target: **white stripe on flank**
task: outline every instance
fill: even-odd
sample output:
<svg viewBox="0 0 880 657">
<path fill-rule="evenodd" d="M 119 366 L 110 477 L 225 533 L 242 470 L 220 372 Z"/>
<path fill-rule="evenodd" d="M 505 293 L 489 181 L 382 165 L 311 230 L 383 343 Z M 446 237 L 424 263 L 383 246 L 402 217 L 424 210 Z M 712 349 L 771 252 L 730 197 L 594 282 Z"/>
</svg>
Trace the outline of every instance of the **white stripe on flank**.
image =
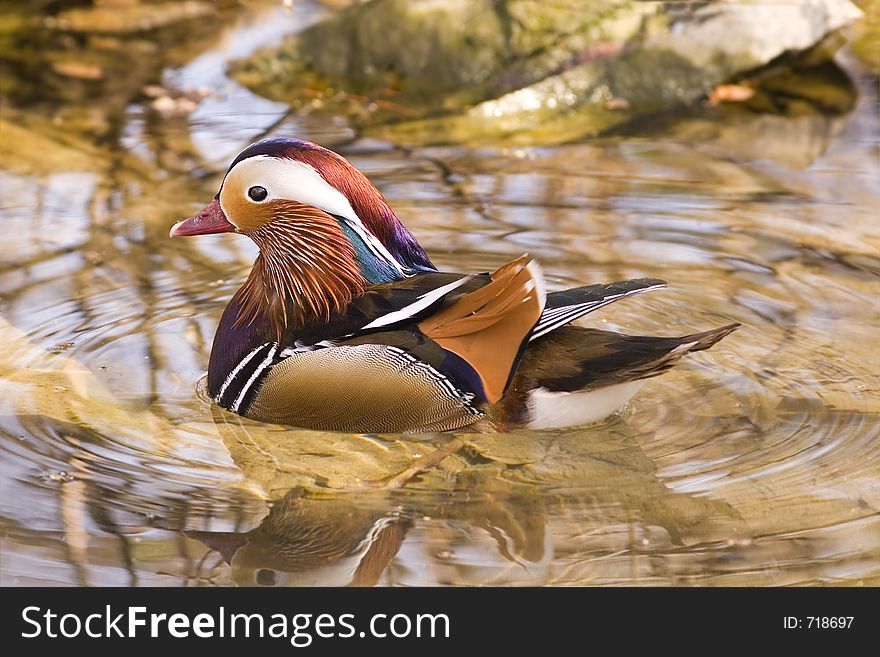
<svg viewBox="0 0 880 657">
<path fill-rule="evenodd" d="M 378 328 L 399 322 L 407 319 L 427 308 L 453 290 L 461 286 L 472 278 L 472 276 L 467 276 L 443 286 L 434 289 L 418 297 L 416 301 L 404 307 L 399 310 L 388 313 L 379 317 L 360 329 L 361 331 L 371 329 Z"/>
<path fill-rule="evenodd" d="M 598 421 L 620 409 L 636 394 L 643 384 L 645 380 L 637 380 L 586 391 L 564 392 L 553 392 L 542 387 L 529 392 L 528 405 L 531 419 L 526 426 L 531 429 L 546 429 L 578 426 Z"/>
<path fill-rule="evenodd" d="M 251 386 L 256 380 L 265 368 L 271 364 L 277 349 L 277 344 L 273 344 L 266 358 L 259 365 L 246 383 L 242 388 L 238 396 L 230 409 L 234 412 L 238 413 L 240 405 Z"/>
<path fill-rule="evenodd" d="M 219 403 L 228 387 L 232 382 L 236 376 L 253 358 L 256 354 L 258 352 L 265 347 L 269 343 L 264 343 L 254 349 L 243 359 L 239 363 L 229 374 L 221 387 L 215 399 L 215 401 Z"/>
</svg>

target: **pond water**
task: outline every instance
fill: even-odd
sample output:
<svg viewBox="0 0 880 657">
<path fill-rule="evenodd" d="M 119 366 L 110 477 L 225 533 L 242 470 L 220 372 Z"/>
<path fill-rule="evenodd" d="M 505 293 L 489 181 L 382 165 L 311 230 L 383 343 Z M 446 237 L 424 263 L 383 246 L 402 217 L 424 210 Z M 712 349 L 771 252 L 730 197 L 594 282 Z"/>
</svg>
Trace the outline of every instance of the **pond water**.
<svg viewBox="0 0 880 657">
<path fill-rule="evenodd" d="M 816 584 L 880 585 L 880 181 L 877 80 L 844 51 L 837 57 L 859 91 L 854 111 L 842 116 L 699 113 L 645 136 L 617 136 L 552 147 L 406 148 L 360 137 L 340 119 L 309 115 L 257 97 L 223 76 L 224 62 L 315 19 L 322 9 L 298 4 L 292 14 L 258 4 L 229 18 L 225 31 L 202 39 L 195 53 L 169 53 L 153 83 L 183 92 L 130 97 L 99 119 L 70 113 L 75 101 L 52 99 L 32 110 L 7 113 L 0 178 L 5 247 L 0 255 L 0 523 L 2 527 L 0 582 L 5 585 L 478 585 L 793 585 Z M 633 298 L 590 316 L 595 325 L 613 330 L 678 335 L 739 320 L 740 331 L 647 384 L 622 414 L 586 428 L 463 437 L 465 447 L 396 491 L 365 486 L 401 471 L 448 440 L 443 436 L 353 435 L 305 431 L 247 421 L 211 407 L 200 390 L 219 313 L 248 272 L 256 248 L 244 238 L 226 235 L 169 241 L 168 227 L 212 199 L 227 163 L 243 145 L 267 134 L 291 134 L 340 150 L 374 181 L 442 270 L 487 271 L 527 251 L 541 261 L 552 288 L 641 276 L 666 278 L 669 289 Z M 209 89 L 191 113 L 175 110 L 181 104 Z"/>
</svg>

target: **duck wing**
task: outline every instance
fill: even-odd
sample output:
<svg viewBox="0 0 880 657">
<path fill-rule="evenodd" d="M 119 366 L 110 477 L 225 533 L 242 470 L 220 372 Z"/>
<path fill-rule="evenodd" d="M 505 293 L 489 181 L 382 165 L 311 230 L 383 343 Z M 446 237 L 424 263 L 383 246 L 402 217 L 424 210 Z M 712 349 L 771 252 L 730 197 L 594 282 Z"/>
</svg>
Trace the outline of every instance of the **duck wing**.
<svg viewBox="0 0 880 657">
<path fill-rule="evenodd" d="M 491 274 L 485 273 L 471 275 L 437 272 L 424 273 L 400 281 L 370 287 L 342 313 L 328 322 L 300 328 L 277 355 L 284 357 L 318 348 L 347 345 L 382 344 L 399 347 L 434 367 L 462 387 L 473 391 L 479 401 L 493 403 L 499 400 L 508 386 L 529 343 L 592 311 L 631 295 L 665 286 L 665 281 L 647 278 L 592 285 L 546 294 L 541 269 L 524 255 Z"/>
</svg>

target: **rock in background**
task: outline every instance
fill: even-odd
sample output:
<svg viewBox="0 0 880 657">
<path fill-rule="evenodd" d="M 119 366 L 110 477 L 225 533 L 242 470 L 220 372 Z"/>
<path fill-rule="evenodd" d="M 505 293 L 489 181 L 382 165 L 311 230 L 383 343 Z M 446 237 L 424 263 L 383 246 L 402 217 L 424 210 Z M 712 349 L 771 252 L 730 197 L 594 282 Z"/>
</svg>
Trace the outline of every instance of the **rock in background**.
<svg viewBox="0 0 880 657">
<path fill-rule="evenodd" d="M 349 7 L 287 40 L 281 47 L 261 51 L 232 68 L 238 80 L 261 94 L 305 111 L 322 110 L 343 113 L 373 136 L 406 143 L 490 142 L 555 143 L 602 133 L 639 117 L 699 103 L 749 100 L 763 81 L 787 71 L 802 71 L 825 63 L 843 41 L 835 35 L 862 15 L 849 0 L 796 0 L 776 3 L 732 2 L 685 3 L 621 2 L 584 3 L 562 0 L 374 0 Z M 746 86 L 745 90 L 730 89 L 713 96 L 713 89 L 730 82 Z"/>
</svg>

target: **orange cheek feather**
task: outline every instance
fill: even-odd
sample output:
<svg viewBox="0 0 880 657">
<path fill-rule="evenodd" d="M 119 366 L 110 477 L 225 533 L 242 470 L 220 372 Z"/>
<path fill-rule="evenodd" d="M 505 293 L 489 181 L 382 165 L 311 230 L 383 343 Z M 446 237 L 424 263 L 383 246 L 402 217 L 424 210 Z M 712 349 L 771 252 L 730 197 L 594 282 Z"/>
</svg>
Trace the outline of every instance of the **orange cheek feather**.
<svg viewBox="0 0 880 657">
<path fill-rule="evenodd" d="M 228 194 L 225 188 L 221 198 L 222 206 L 229 220 L 238 227 L 241 232 L 250 233 L 268 224 L 273 218 L 273 208 L 279 201 L 271 201 L 263 204 L 251 202 L 245 198 L 243 194 L 239 194 L 230 189 Z"/>
</svg>

